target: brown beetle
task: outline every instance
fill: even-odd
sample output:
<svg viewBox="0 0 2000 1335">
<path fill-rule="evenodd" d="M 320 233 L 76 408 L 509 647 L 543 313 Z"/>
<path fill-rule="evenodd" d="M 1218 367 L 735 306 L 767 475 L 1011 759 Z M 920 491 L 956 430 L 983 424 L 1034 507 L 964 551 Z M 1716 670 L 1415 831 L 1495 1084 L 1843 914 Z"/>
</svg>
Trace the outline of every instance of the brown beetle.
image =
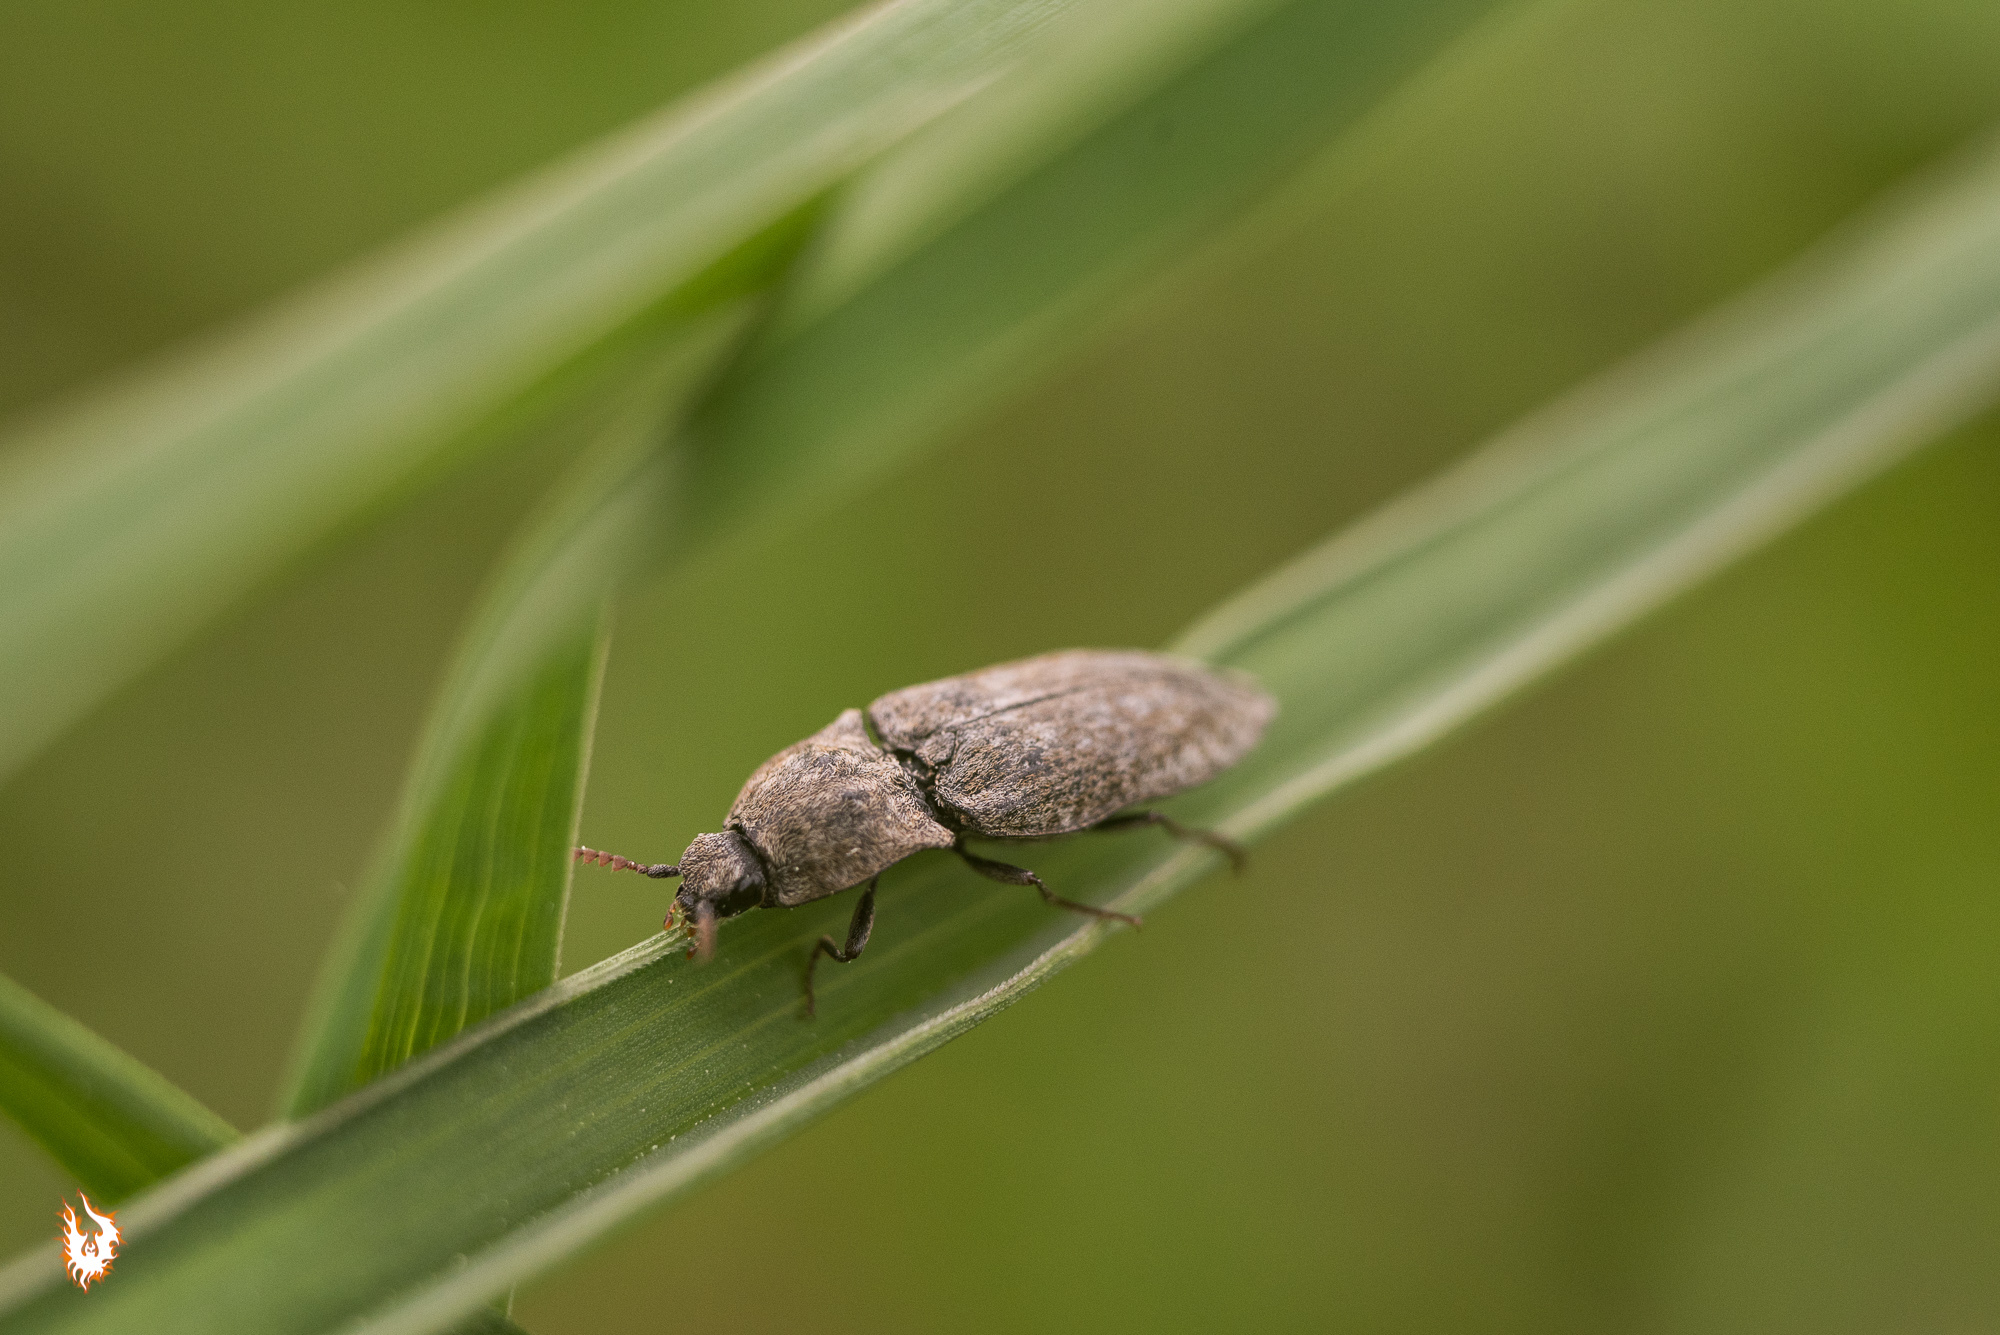
<svg viewBox="0 0 2000 1335">
<path fill-rule="evenodd" d="M 1142 651 L 1069 650 L 894 691 L 774 756 L 751 774 L 719 832 L 698 835 L 676 864 L 647 865 L 589 849 L 577 849 L 580 859 L 655 877 L 683 877 L 675 903 L 693 925 L 697 955 L 712 954 L 717 922 L 755 907 L 794 907 L 866 883 L 843 947 L 823 935 L 807 961 L 807 1013 L 813 1010 L 812 974 L 821 953 L 843 963 L 858 958 L 872 930 L 876 881 L 884 869 L 925 848 L 952 849 L 982 876 L 1036 889 L 1051 905 L 1138 925 L 1139 919 L 1054 895 L 1033 871 L 970 853 L 963 838 L 1039 839 L 1085 830 L 1157 825 L 1176 836 L 1207 842 L 1241 865 L 1243 850 L 1211 832 L 1187 829 L 1156 812 L 1125 809 L 1199 785 L 1233 764 L 1255 744 L 1277 707 L 1249 678 Z"/>
</svg>

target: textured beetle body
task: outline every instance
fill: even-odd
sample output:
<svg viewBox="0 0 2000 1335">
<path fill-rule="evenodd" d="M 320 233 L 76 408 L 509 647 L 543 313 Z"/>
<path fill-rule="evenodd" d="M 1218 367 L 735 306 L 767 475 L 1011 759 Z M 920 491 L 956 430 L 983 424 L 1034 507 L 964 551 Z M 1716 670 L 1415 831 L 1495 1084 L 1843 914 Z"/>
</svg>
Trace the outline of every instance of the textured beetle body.
<svg viewBox="0 0 2000 1335">
<path fill-rule="evenodd" d="M 864 728 L 860 711 L 849 709 L 825 729 L 768 759 L 746 782 L 729 813 L 726 826 L 740 833 L 760 858 L 768 875 L 764 906 L 793 906 L 849 889 L 923 848 L 951 848 L 955 834 L 934 818 L 919 786 L 899 759 L 875 745 Z"/>
<path fill-rule="evenodd" d="M 1037 888 L 1052 903 L 1099 916 L 1125 917 L 1054 896 L 1031 872 L 971 855 L 960 838 L 1036 839 L 1140 819 L 1116 816 L 1128 807 L 1196 787 L 1236 762 L 1254 745 L 1275 712 L 1275 703 L 1248 679 L 1184 660 L 1138 651 L 1071 650 L 1010 663 L 885 694 L 863 711 L 848 709 L 826 728 L 770 758 L 745 781 L 721 832 L 697 836 L 678 864 L 651 867 L 580 849 L 588 858 L 684 881 L 675 901 L 695 923 L 702 953 L 710 947 L 715 922 L 755 906 L 792 907 L 870 882 L 844 950 L 825 939 L 823 950 L 844 961 L 858 955 L 872 923 L 872 878 L 922 849 L 954 848 L 982 875 Z M 1240 855 L 1228 842 L 1149 815 L 1145 819 Z"/>
<path fill-rule="evenodd" d="M 1254 745 L 1275 710 L 1269 696 L 1248 683 L 1196 664 L 1149 653 L 1079 650 L 1056 653 L 900 690 L 881 697 L 868 710 L 878 736 L 913 768 L 944 820 L 963 832 L 994 838 L 1042 838 L 1083 830 L 1128 807 L 1198 786 L 1234 763 Z"/>
</svg>

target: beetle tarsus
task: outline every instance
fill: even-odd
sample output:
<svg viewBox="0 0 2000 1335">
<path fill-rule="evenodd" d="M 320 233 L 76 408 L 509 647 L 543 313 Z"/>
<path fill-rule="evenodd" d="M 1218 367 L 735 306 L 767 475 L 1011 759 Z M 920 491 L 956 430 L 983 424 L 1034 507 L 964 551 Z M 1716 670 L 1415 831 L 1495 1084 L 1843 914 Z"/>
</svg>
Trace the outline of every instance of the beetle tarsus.
<svg viewBox="0 0 2000 1335">
<path fill-rule="evenodd" d="M 1088 828 L 1099 831 L 1150 826 L 1158 826 L 1177 839 L 1200 842 L 1220 852 L 1230 861 L 1233 873 L 1241 873 L 1248 865 L 1248 852 L 1243 846 L 1213 831 L 1186 826 L 1156 811 L 1140 811 L 1110 817 Z"/>
<path fill-rule="evenodd" d="M 954 850 L 972 869 L 989 878 L 1007 884 L 1035 887 L 1047 903 L 1096 918 L 1121 921 L 1135 928 L 1143 926 L 1140 917 L 1077 902 L 1056 894 L 1048 888 L 1038 875 L 1027 869 L 973 854 L 960 845 Z"/>
<path fill-rule="evenodd" d="M 859 956 L 869 940 L 874 920 L 875 896 L 878 877 L 870 880 L 857 905 L 848 930 L 845 947 L 837 946 L 830 936 L 822 935 L 809 956 L 805 977 L 806 1017 L 816 1018 L 816 1002 L 814 988 L 814 973 L 819 957 L 824 954 L 841 963 L 851 962 Z"/>
</svg>

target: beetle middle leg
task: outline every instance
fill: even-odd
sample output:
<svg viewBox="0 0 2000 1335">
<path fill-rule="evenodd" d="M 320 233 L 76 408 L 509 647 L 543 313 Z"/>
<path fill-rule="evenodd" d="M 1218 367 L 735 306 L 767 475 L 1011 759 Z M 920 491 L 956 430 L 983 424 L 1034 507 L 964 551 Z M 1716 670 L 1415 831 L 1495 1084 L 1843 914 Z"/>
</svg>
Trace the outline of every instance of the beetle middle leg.
<svg viewBox="0 0 2000 1335">
<path fill-rule="evenodd" d="M 1007 863 L 981 857 L 970 852 L 960 842 L 953 850 L 974 870 L 989 878 L 1003 883 L 1021 886 L 1033 885 L 1049 904 L 1098 918 L 1119 920 L 1137 928 L 1143 924 L 1138 916 L 1105 909 L 1071 900 L 1055 894 L 1033 871 Z"/>
<path fill-rule="evenodd" d="M 1212 831 L 1185 826 L 1157 811 L 1140 811 L 1110 817 L 1089 827 L 1092 831 L 1104 831 L 1145 826 L 1159 826 L 1176 839 L 1200 842 L 1220 852 L 1229 859 L 1233 872 L 1241 873 L 1248 864 L 1248 851 L 1234 841 Z"/>
<path fill-rule="evenodd" d="M 875 894 L 879 876 L 870 880 L 858 903 L 850 923 L 845 946 L 837 946 L 830 936 L 822 935 L 809 957 L 805 978 L 806 1009 L 808 1018 L 817 1016 L 813 980 L 818 958 L 823 953 L 842 963 L 851 962 L 860 955 L 871 935 L 874 918 Z"/>
</svg>

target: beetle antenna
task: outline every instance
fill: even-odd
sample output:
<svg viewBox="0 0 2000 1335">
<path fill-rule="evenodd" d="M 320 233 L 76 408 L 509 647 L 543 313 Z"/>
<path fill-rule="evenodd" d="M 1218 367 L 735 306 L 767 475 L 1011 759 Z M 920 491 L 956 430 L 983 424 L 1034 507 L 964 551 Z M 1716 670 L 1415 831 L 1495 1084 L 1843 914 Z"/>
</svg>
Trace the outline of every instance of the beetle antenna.
<svg viewBox="0 0 2000 1335">
<path fill-rule="evenodd" d="M 681 875 L 681 867 L 677 864 L 646 864 L 630 860 L 623 857 L 579 846 L 574 851 L 574 857 L 583 863 L 601 865 L 617 870 L 631 870 L 652 878 L 665 878 Z"/>
</svg>

